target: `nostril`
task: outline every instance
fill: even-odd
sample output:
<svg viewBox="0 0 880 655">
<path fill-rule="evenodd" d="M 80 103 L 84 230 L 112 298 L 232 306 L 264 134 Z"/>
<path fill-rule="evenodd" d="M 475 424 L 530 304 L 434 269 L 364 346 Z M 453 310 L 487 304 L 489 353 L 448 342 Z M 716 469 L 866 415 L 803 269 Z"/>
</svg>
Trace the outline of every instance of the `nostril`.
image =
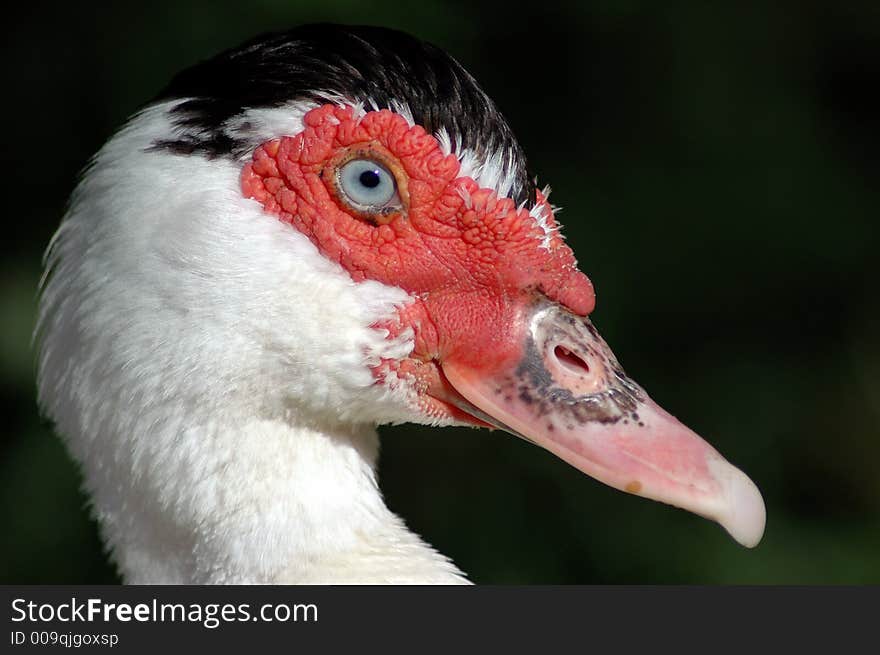
<svg viewBox="0 0 880 655">
<path fill-rule="evenodd" d="M 582 375 L 590 373 L 590 368 L 586 361 L 563 346 L 557 345 L 554 349 L 553 354 L 565 370 L 570 373 L 576 375 Z"/>
</svg>

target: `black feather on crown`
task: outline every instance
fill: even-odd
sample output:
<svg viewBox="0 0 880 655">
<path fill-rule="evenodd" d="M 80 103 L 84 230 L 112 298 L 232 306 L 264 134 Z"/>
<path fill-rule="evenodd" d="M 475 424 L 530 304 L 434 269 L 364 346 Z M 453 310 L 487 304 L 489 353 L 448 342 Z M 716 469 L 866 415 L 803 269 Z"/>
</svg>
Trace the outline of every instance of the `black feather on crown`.
<svg viewBox="0 0 880 655">
<path fill-rule="evenodd" d="M 510 194 L 517 204 L 535 205 L 535 186 L 528 172 L 525 155 L 500 111 L 472 77 L 456 60 L 439 48 L 399 31 L 378 27 L 316 24 L 301 26 L 282 33 L 263 35 L 179 73 L 155 100 L 188 99 L 172 108 L 176 125 L 184 130 L 179 137 L 158 142 L 155 147 L 181 154 L 198 154 L 210 157 L 239 156 L 255 145 L 229 128 L 228 121 L 249 108 L 275 107 L 297 100 L 325 101 L 328 96 L 342 97 L 354 103 L 374 101 L 381 107 L 393 107 L 392 100 L 409 105 L 415 122 L 432 134 L 444 128 L 452 139 L 453 148 L 469 148 L 482 160 L 498 151 L 510 153 L 514 183 Z"/>
</svg>

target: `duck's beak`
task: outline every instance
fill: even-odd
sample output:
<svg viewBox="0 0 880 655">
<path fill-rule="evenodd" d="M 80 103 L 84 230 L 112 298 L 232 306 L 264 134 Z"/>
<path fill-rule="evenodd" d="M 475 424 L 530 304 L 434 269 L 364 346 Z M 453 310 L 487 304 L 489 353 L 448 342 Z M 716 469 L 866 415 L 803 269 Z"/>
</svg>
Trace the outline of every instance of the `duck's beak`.
<svg viewBox="0 0 880 655">
<path fill-rule="evenodd" d="M 488 365 L 463 363 L 453 358 L 440 363 L 447 380 L 464 399 L 459 401 L 460 409 L 547 449 L 585 473 L 613 487 L 689 510 L 719 523 L 741 544 L 751 548 L 759 543 L 765 526 L 765 506 L 756 485 L 742 472 L 726 461 L 713 447 L 653 402 L 641 387 L 628 378 L 588 318 L 577 316 L 560 306 L 542 299 L 528 304 L 520 312 L 510 334 L 517 344 L 511 355 Z"/>
</svg>

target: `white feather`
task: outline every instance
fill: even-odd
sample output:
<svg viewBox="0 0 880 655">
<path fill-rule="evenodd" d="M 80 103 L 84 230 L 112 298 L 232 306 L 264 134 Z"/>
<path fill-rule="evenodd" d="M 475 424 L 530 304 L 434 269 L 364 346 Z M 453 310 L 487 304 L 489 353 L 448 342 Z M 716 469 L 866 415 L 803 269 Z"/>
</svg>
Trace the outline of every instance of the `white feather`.
<svg viewBox="0 0 880 655">
<path fill-rule="evenodd" d="M 171 154 L 150 145 L 173 134 L 165 103 L 140 113 L 100 151 L 74 195 L 70 209 L 51 245 L 38 325 L 40 400 L 82 468 L 101 528 L 126 581 L 182 583 L 343 582 L 463 582 L 458 569 L 415 536 L 384 505 L 375 480 L 376 422 L 428 421 L 414 408 L 406 389 L 375 385 L 368 365 L 382 357 L 401 357 L 412 350 L 412 334 L 393 341 L 371 326 L 412 300 L 400 289 L 373 282 L 354 283 L 340 266 L 322 257 L 307 238 L 242 196 L 239 185 L 241 162 Z M 308 105 L 271 110 L 249 110 L 230 129 L 248 128 L 256 140 L 297 132 Z"/>
</svg>

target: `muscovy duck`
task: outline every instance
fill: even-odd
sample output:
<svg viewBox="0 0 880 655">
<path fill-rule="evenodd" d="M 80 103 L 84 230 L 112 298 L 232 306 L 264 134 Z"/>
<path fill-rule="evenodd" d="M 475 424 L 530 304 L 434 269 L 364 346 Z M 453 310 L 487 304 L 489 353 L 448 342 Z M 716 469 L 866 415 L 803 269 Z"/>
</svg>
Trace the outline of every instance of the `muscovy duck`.
<svg viewBox="0 0 880 655">
<path fill-rule="evenodd" d="M 47 254 L 37 331 L 40 403 L 80 464 L 102 533 L 125 581 L 133 583 L 464 583 L 465 576 L 386 509 L 376 481 L 377 424 L 401 422 L 488 427 L 504 430 L 545 448 L 589 475 L 622 490 L 678 506 L 716 520 L 740 543 L 753 547 L 762 536 L 766 511 L 756 486 L 709 445 L 658 406 L 625 373 L 588 318 L 595 305 L 594 291 L 559 232 L 548 189 L 537 189 L 521 148 L 494 103 L 460 64 L 440 49 L 395 30 L 322 24 L 258 38 L 186 70 L 107 142 L 86 170 Z"/>
</svg>

